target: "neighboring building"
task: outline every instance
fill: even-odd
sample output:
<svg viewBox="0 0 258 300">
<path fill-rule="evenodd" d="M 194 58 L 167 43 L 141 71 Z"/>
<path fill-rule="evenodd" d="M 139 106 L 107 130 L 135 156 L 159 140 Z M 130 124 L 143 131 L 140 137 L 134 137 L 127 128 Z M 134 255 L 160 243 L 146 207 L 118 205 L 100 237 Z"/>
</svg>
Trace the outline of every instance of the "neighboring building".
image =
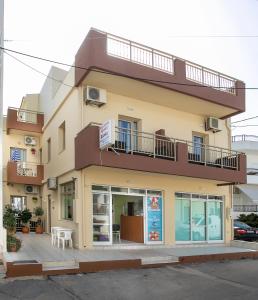
<svg viewBox="0 0 258 300">
<path fill-rule="evenodd" d="M 236 185 L 233 190 L 233 201 L 234 219 L 241 214 L 258 213 L 258 136 L 252 135 L 237 135 L 232 137 L 232 149 L 242 152 L 246 153 L 247 163 L 247 184 Z"/>
<path fill-rule="evenodd" d="M 246 182 L 246 168 L 245 155 L 231 150 L 231 133 L 227 118 L 244 111 L 245 105 L 244 83 L 220 73 L 137 43 L 92 29 L 79 49 L 75 57 L 75 65 L 80 68 L 71 68 L 68 72 L 55 68 L 51 68 L 51 77 L 61 80 L 64 84 L 48 78 L 39 95 L 28 95 L 23 99 L 21 108 L 8 110 L 6 122 L 5 151 L 4 161 L 7 166 L 5 190 L 5 203 L 12 203 L 20 208 L 42 205 L 45 212 L 45 229 L 48 233 L 52 225 L 74 229 L 74 244 L 80 248 L 119 243 L 137 243 L 174 245 L 178 243 L 195 243 L 206 242 L 229 243 L 232 235 L 232 224 L 230 214 L 232 205 L 231 184 Z M 25 185 L 40 187 L 33 201 L 31 192 L 23 189 Z"/>
</svg>

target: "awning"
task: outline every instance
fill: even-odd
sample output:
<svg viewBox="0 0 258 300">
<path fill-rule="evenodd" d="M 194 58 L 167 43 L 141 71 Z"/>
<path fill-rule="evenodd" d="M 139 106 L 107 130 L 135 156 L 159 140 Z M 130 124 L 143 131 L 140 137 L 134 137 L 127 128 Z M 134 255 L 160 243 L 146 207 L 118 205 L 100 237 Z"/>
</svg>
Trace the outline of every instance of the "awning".
<svg viewBox="0 0 258 300">
<path fill-rule="evenodd" d="M 236 186 L 249 198 L 250 198 L 251 201 L 257 201 L 258 203 L 258 185 L 254 185 L 248 184 L 244 185 L 245 184 L 241 185 Z"/>
</svg>

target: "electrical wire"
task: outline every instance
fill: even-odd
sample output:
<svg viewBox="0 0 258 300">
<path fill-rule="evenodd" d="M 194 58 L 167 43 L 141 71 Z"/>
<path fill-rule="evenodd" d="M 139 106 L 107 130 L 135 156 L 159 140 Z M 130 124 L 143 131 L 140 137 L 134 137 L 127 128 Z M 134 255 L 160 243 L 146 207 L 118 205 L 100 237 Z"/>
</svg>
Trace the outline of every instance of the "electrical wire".
<svg viewBox="0 0 258 300">
<path fill-rule="evenodd" d="M 169 81 L 157 80 L 149 78 L 145 78 L 133 76 L 126 75 L 115 72 L 99 70 L 84 67 L 76 65 L 69 64 L 49 59 L 37 56 L 32 55 L 22 52 L 17 51 L 3 47 L 0 46 L 0 49 L 17 54 L 32 58 L 64 66 L 69 67 L 100 73 L 105 74 L 128 78 L 141 81 L 148 82 L 162 83 L 174 85 L 185 86 L 204 88 L 209 88 L 211 87 L 215 89 L 219 89 L 228 88 L 228 87 L 205 85 L 197 84 L 193 84 L 174 82 Z M 249 87 L 250 88 L 244 87 L 234 87 L 235 90 L 245 90 L 249 89 L 250 90 L 258 90 L 258 87 L 253 87 L 255 88 Z"/>
<path fill-rule="evenodd" d="M 63 85 L 73 88 L 73 86 L 71 85 L 69 85 L 65 83 L 61 80 L 59 80 L 51 76 L 46 74 L 31 66 L 17 58 L 10 54 L 5 51 L 4 52 L 4 53 L 11 57 L 20 63 L 31 69 L 36 72 L 46 77 L 62 84 Z"/>
<path fill-rule="evenodd" d="M 258 118 L 258 116 L 255 116 L 251 117 L 244 119 L 232 122 L 230 123 L 233 124 L 237 123 L 242 122 L 253 119 Z"/>
</svg>

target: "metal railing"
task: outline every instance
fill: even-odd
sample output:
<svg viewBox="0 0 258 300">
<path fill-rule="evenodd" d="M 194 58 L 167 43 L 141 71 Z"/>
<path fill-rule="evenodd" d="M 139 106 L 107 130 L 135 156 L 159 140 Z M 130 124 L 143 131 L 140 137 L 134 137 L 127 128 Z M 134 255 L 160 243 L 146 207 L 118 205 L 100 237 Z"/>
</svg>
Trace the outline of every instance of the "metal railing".
<svg viewBox="0 0 258 300">
<path fill-rule="evenodd" d="M 16 216 L 16 231 L 20 232 L 22 229 L 23 224 L 22 223 L 21 218 L 20 216 Z M 31 232 L 35 232 L 36 227 L 37 225 L 37 221 L 33 220 L 30 220 L 29 222 L 30 230 Z M 44 224 L 44 220 L 41 220 L 42 227 L 45 228 Z"/>
<path fill-rule="evenodd" d="M 159 70 L 172 74 L 174 73 L 174 61 L 175 57 L 171 55 L 140 44 L 133 42 L 129 40 L 117 37 L 113 35 L 107 34 L 107 54 L 118 57 L 124 59 Z"/>
<path fill-rule="evenodd" d="M 238 156 L 239 152 L 227 149 L 203 144 L 195 143 L 187 141 L 188 149 L 188 160 L 189 162 L 201 164 L 210 166 L 214 166 L 223 168 L 227 168 L 234 169 L 238 170 Z"/>
<path fill-rule="evenodd" d="M 115 132 L 115 142 L 114 149 L 118 151 L 132 154 L 145 155 L 155 157 L 166 158 L 170 159 L 175 160 L 176 152 L 176 139 L 160 135 L 132 130 L 124 128 L 116 127 Z"/>
<path fill-rule="evenodd" d="M 186 79 L 199 83 L 204 86 L 208 86 L 230 94 L 236 94 L 236 83 L 237 79 L 228 76 L 219 72 L 213 70 L 191 62 L 185 60 L 172 55 L 132 41 L 109 34 L 107 34 L 107 54 L 113 56 L 123 59 L 169 73 L 174 75 L 174 60 L 178 59 L 185 62 L 185 67 Z"/>
<path fill-rule="evenodd" d="M 16 169 L 17 175 L 22 176 L 38 177 L 37 176 L 37 164 L 33 163 L 23 162 L 16 162 Z"/>
<path fill-rule="evenodd" d="M 18 109 L 17 112 L 17 121 L 20 122 L 36 124 L 38 123 L 37 118 L 38 113 L 33 111 L 21 109 Z"/>
<path fill-rule="evenodd" d="M 233 211 L 238 212 L 258 212 L 258 205 L 234 205 L 233 207 Z"/>
<path fill-rule="evenodd" d="M 232 136 L 232 142 L 247 141 L 258 142 L 258 136 L 254 135 L 248 135 L 242 134 L 244 135 L 238 135 Z"/>
<path fill-rule="evenodd" d="M 196 64 L 186 61 L 186 78 L 192 81 L 200 83 L 205 86 L 209 86 L 216 89 L 232 94 L 235 94 L 236 92 L 235 88 L 236 80 L 223 74 L 218 72 Z"/>
</svg>

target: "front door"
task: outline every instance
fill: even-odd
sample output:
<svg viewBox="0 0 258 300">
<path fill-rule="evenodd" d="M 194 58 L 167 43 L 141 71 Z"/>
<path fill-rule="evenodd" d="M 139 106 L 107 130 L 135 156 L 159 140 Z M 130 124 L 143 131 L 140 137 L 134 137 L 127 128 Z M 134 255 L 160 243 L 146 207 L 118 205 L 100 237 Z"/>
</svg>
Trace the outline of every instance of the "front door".
<svg viewBox="0 0 258 300">
<path fill-rule="evenodd" d="M 199 161 L 202 162 L 204 157 L 204 150 L 203 146 L 204 140 L 203 136 L 194 135 L 193 138 L 193 145 L 194 159 L 195 161 Z"/>
<path fill-rule="evenodd" d="M 192 233 L 192 240 L 195 241 L 205 241 L 206 239 L 206 202 L 202 201 L 195 200 L 193 201 L 192 202 L 191 223 Z"/>
</svg>

